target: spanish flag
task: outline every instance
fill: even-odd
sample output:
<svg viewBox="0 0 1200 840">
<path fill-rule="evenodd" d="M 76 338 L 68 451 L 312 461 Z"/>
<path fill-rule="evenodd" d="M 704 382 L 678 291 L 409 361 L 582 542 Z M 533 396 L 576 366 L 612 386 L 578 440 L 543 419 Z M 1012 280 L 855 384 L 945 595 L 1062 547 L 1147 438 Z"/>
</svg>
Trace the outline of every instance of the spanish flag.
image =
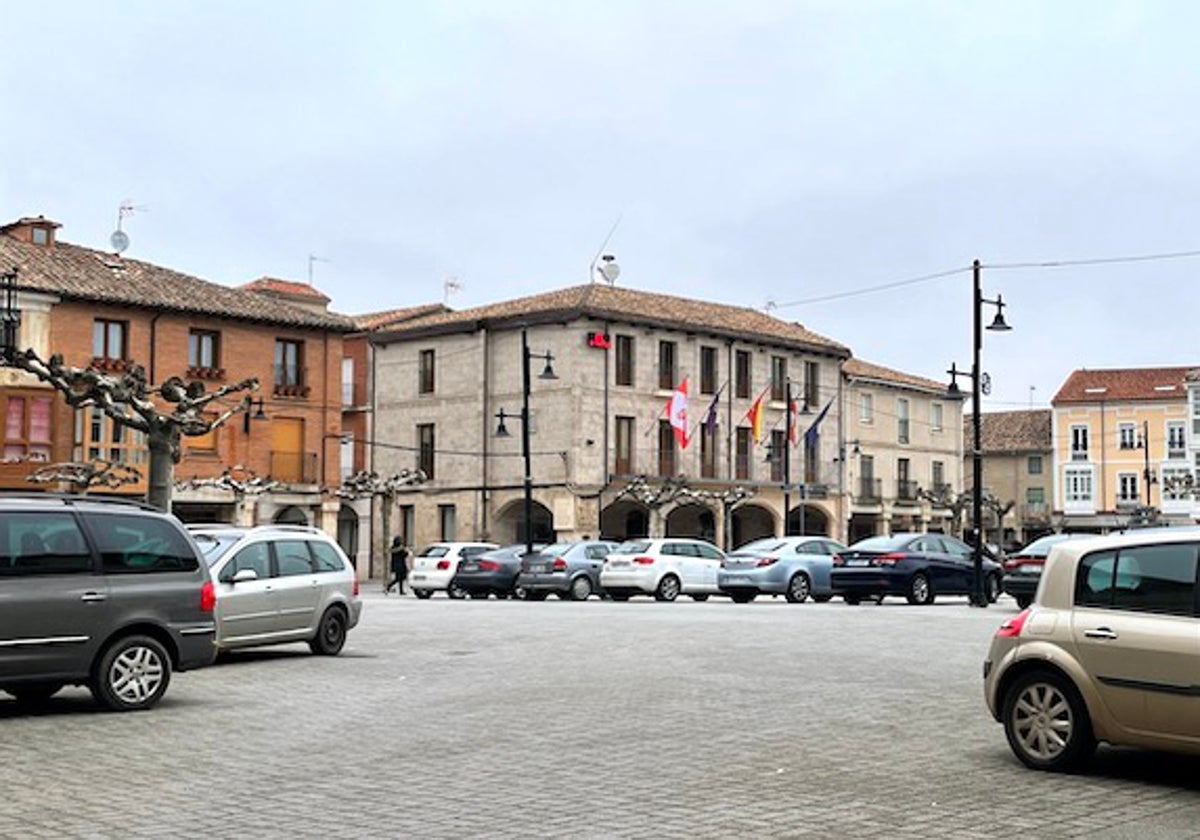
<svg viewBox="0 0 1200 840">
<path fill-rule="evenodd" d="M 750 423 L 752 438 L 756 444 L 760 442 L 762 438 L 764 421 L 764 411 L 763 402 L 768 390 L 764 390 L 762 394 L 756 399 L 746 416 Z"/>
</svg>

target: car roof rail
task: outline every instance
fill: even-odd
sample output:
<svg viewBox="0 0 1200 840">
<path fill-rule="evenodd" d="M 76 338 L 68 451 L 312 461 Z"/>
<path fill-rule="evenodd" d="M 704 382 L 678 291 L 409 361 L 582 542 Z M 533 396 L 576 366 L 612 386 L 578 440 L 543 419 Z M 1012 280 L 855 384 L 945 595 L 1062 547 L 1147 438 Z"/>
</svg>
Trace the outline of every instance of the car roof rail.
<svg viewBox="0 0 1200 840">
<path fill-rule="evenodd" d="M 140 499 L 131 497 L 57 492 L 10 491 L 0 491 L 0 502 L 25 502 L 36 503 L 44 501 L 56 501 L 68 506 L 79 504 L 93 504 L 132 507 L 158 513 L 165 513 L 161 509 L 147 503 Z"/>
<path fill-rule="evenodd" d="M 313 533 L 324 534 L 325 532 L 321 529 L 311 525 L 303 525 L 287 523 L 280 523 L 278 524 L 264 524 L 253 526 L 247 530 L 251 532 L 272 531 L 279 531 L 299 533 Z"/>
</svg>

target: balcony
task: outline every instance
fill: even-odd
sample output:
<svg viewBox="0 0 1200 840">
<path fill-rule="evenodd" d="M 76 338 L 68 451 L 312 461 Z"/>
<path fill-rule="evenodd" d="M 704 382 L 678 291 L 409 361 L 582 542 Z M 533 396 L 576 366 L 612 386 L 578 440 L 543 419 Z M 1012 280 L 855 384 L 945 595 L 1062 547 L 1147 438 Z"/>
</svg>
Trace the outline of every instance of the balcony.
<svg viewBox="0 0 1200 840">
<path fill-rule="evenodd" d="M 270 454 L 270 477 L 283 483 L 302 484 L 317 484 L 319 480 L 317 473 L 318 459 L 317 453 L 309 452 L 282 452 L 273 450 Z"/>
<path fill-rule="evenodd" d="M 856 498 L 857 501 L 867 503 L 878 503 L 882 501 L 882 479 L 870 477 L 860 477 L 858 484 L 858 492 Z"/>
<path fill-rule="evenodd" d="M 896 497 L 897 501 L 906 502 L 915 502 L 918 498 L 918 487 L 917 482 L 909 480 L 899 479 L 896 485 Z"/>
<path fill-rule="evenodd" d="M 307 369 L 276 365 L 274 371 L 273 397 L 283 397 L 306 398 L 311 394 L 311 386 L 306 385 L 307 379 Z"/>
<path fill-rule="evenodd" d="M 1045 503 L 1026 503 L 1020 507 L 1020 513 L 1021 521 L 1025 523 L 1045 523 L 1049 521 L 1050 517 L 1050 507 Z"/>
<path fill-rule="evenodd" d="M 1089 452 L 1085 449 L 1072 449 L 1070 454 L 1072 461 L 1081 462 L 1085 462 L 1089 460 Z"/>
</svg>

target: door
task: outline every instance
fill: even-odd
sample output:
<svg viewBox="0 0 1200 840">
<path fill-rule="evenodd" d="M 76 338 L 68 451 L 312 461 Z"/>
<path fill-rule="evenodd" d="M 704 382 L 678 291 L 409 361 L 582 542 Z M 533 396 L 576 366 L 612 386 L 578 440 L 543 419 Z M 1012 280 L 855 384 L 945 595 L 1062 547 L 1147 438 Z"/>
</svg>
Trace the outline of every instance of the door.
<svg viewBox="0 0 1200 840">
<path fill-rule="evenodd" d="M 973 590 L 974 570 L 974 551 L 973 547 L 952 538 L 944 536 L 937 539 L 944 544 L 949 562 L 949 568 L 947 574 L 947 591 L 963 594 L 968 594 Z"/>
<path fill-rule="evenodd" d="M 278 606 L 274 581 L 271 575 L 269 545 L 263 541 L 245 546 L 221 566 L 216 573 L 218 644 L 224 644 L 261 638 L 276 631 L 278 627 Z M 234 575 L 243 570 L 251 570 L 256 574 L 256 579 L 234 582 Z"/>
<path fill-rule="evenodd" d="M 276 562 L 276 588 L 280 612 L 279 621 L 280 630 L 284 632 L 315 631 L 317 611 L 321 595 L 321 575 L 317 573 L 306 541 L 297 539 L 274 540 L 272 544 Z"/>
<path fill-rule="evenodd" d="M 711 593 L 717 593 L 717 574 L 724 556 L 719 550 L 712 546 L 701 544 L 696 546 L 699 557 L 697 561 L 699 566 L 701 588 L 705 591 Z"/>
<path fill-rule="evenodd" d="M 300 483 L 306 480 L 315 480 L 315 477 L 306 477 L 304 467 L 304 423 L 303 419 L 273 417 L 270 424 L 271 432 L 271 477 L 279 481 L 289 483 Z"/>
<path fill-rule="evenodd" d="M 920 564 L 924 566 L 929 577 L 934 592 L 940 594 L 962 592 L 962 571 L 949 553 L 941 538 L 933 535 L 926 535 L 912 542 L 909 550 L 920 557 Z"/>
</svg>

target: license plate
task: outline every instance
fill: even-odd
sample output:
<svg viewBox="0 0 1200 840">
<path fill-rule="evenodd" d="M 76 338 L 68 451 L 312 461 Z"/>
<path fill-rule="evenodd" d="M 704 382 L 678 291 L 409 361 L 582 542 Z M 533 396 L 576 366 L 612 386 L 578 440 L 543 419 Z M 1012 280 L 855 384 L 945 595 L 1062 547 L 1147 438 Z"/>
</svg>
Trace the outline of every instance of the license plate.
<svg viewBox="0 0 1200 840">
<path fill-rule="evenodd" d="M 865 559 L 850 559 L 846 561 L 846 565 L 849 566 L 862 567 L 869 566 L 870 561 Z"/>
<path fill-rule="evenodd" d="M 478 564 L 474 563 L 462 563 L 459 570 L 469 572 L 478 571 Z"/>
<path fill-rule="evenodd" d="M 749 578 L 742 576 L 735 576 L 733 577 L 729 577 L 725 580 L 727 584 L 749 584 Z"/>
<path fill-rule="evenodd" d="M 615 567 L 625 567 L 630 565 L 629 561 L 619 560 L 610 561 L 610 566 Z"/>
<path fill-rule="evenodd" d="M 412 577 L 413 581 L 421 581 L 425 580 L 426 575 L 420 574 L 414 574 Z"/>
<path fill-rule="evenodd" d="M 1042 571 L 1042 567 L 1038 565 L 1023 565 L 1018 568 L 1018 572 L 1025 575 L 1040 575 Z"/>
<path fill-rule="evenodd" d="M 528 569 L 529 573 L 538 574 L 543 574 L 548 570 L 548 566 L 544 564 L 531 564 Z"/>
</svg>

